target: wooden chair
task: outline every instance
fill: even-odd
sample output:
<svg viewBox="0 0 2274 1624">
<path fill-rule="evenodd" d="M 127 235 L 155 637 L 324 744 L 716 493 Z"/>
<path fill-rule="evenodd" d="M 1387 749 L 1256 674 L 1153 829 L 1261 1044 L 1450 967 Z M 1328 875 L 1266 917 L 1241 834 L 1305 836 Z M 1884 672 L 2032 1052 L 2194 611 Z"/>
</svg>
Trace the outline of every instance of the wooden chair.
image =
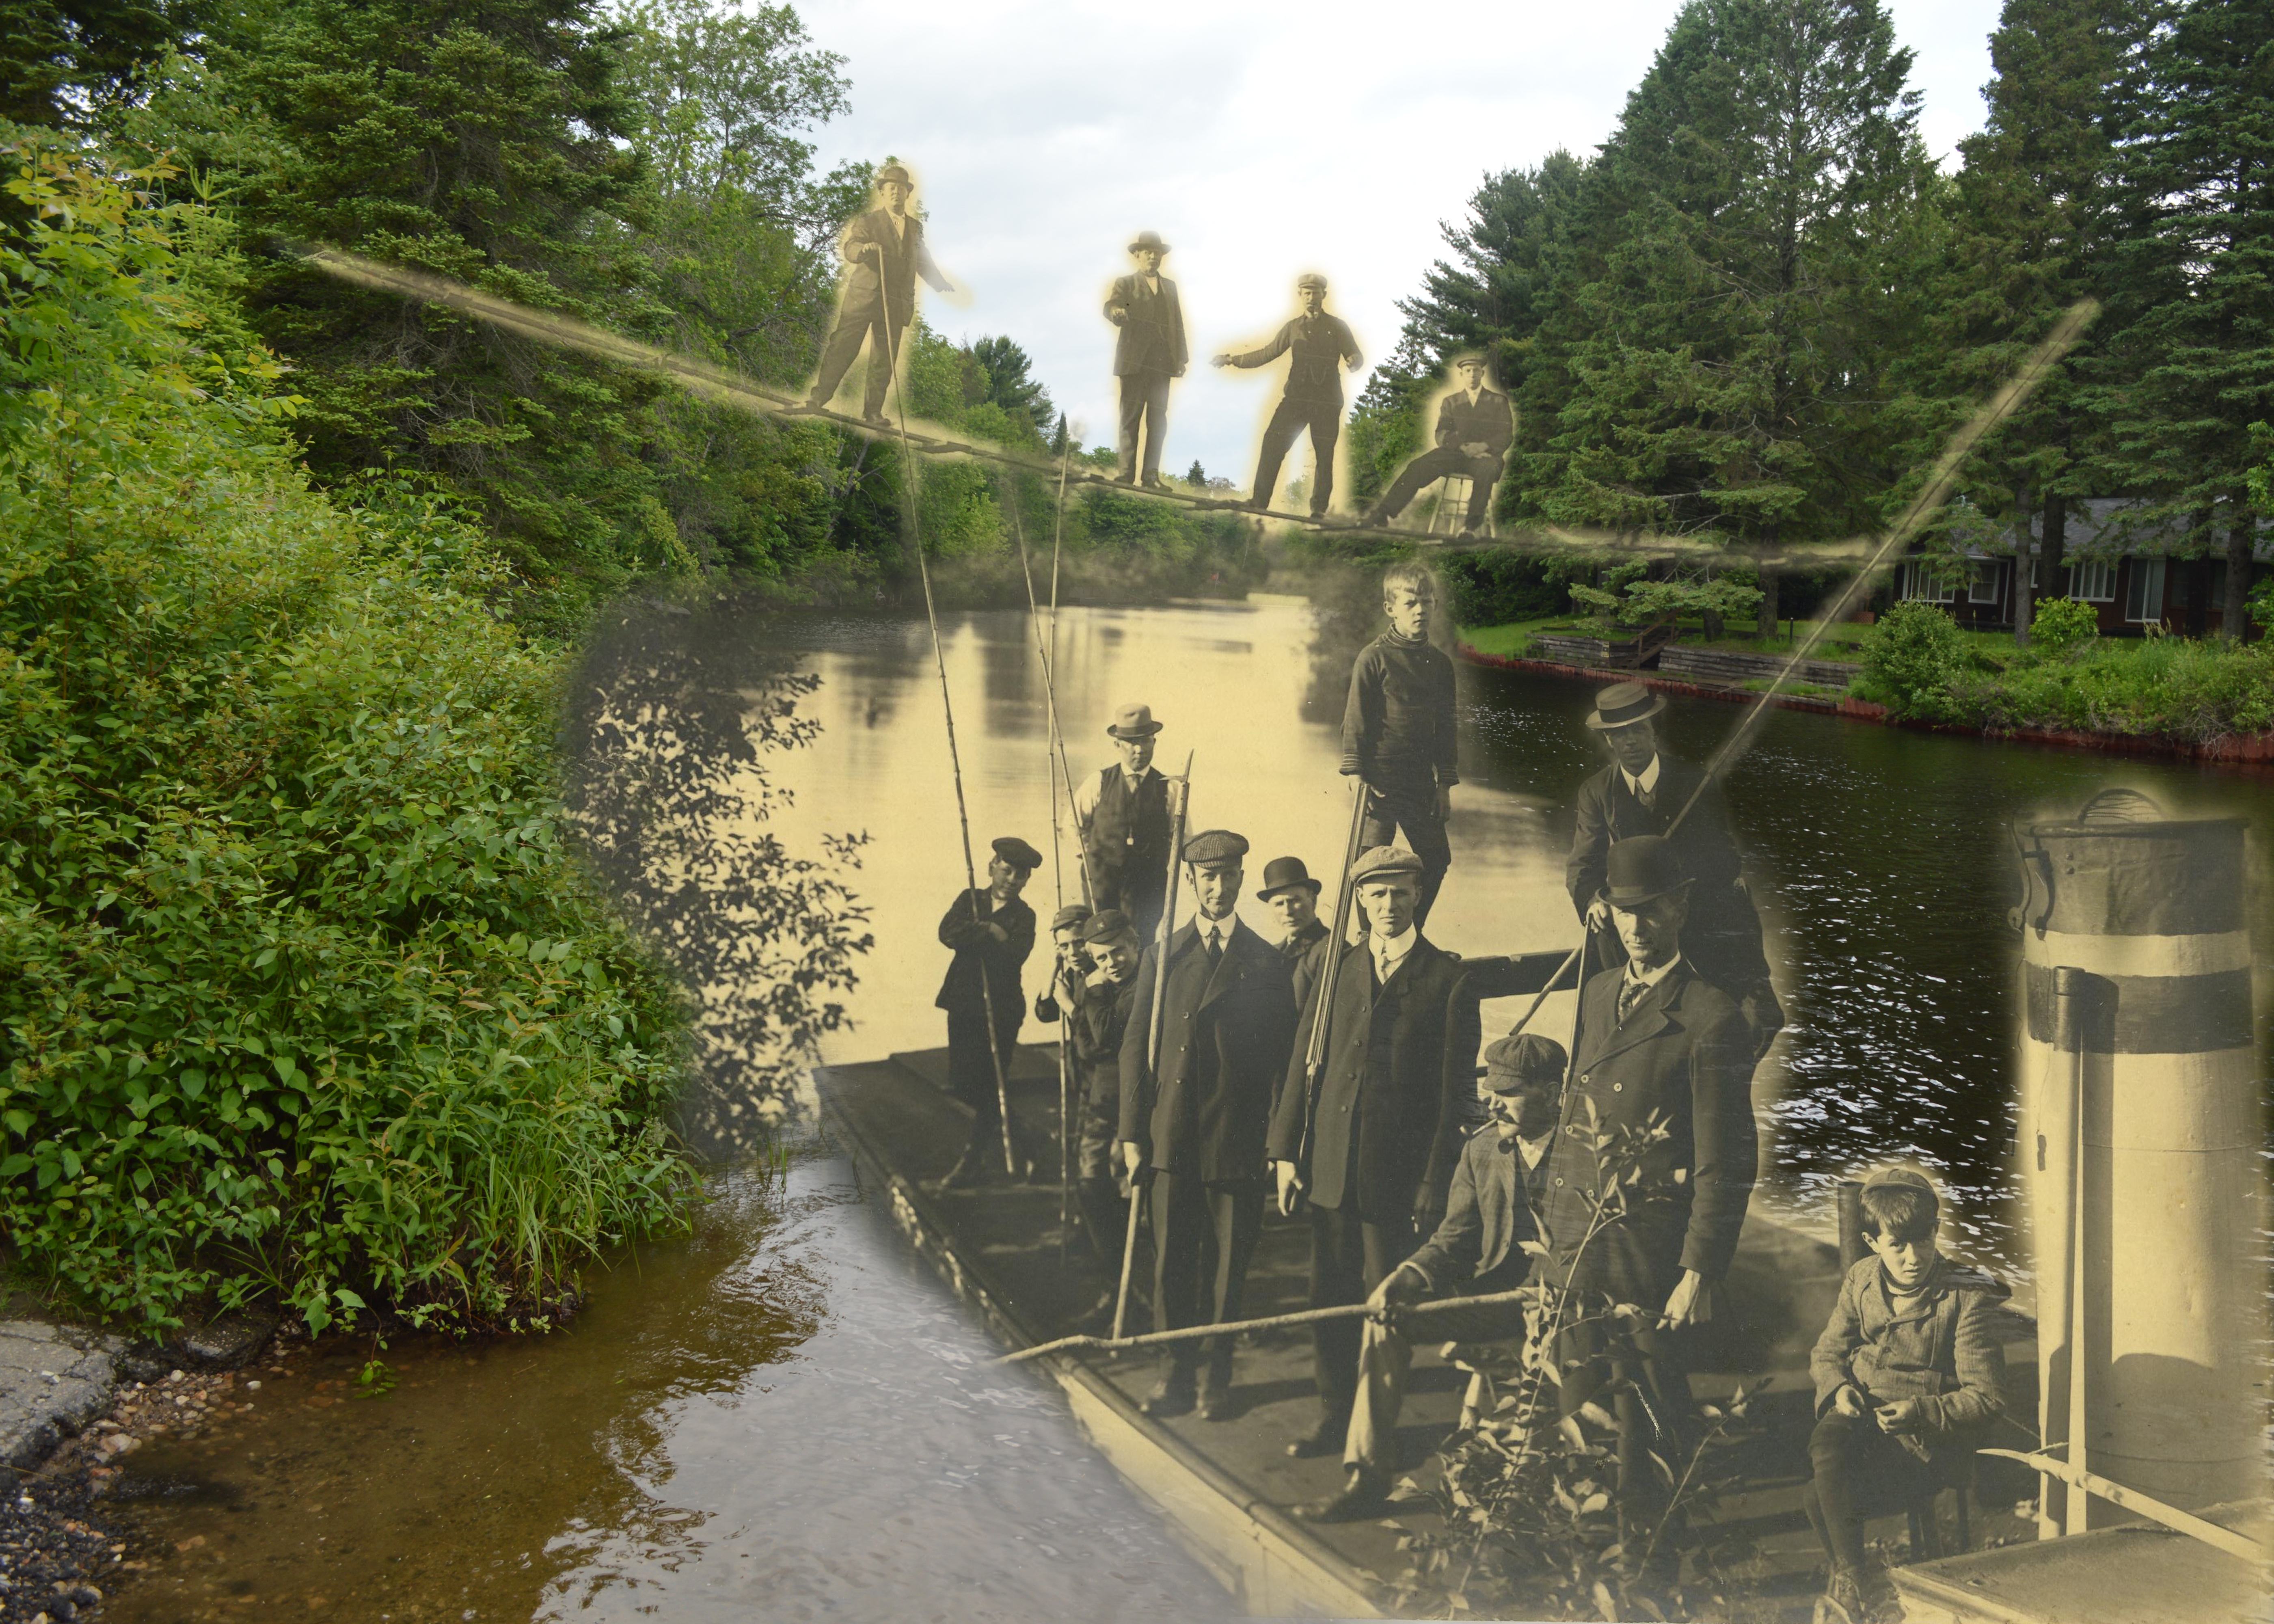
<svg viewBox="0 0 2274 1624">
<path fill-rule="evenodd" d="M 1449 474 L 1438 480 L 1436 502 L 1429 519 L 1426 534 L 1458 533 L 1472 494 L 1472 481 L 1465 476 Z"/>
<path fill-rule="evenodd" d="M 1966 1553 L 1971 1546 L 1969 1485 L 1963 1484 L 1930 1490 L 1913 1498 L 1906 1506 L 1910 1557 L 1913 1563 Z M 1953 1497 L 1955 1544 L 1952 1548 L 1945 1548 L 1939 1510 L 1944 1492 Z"/>
</svg>

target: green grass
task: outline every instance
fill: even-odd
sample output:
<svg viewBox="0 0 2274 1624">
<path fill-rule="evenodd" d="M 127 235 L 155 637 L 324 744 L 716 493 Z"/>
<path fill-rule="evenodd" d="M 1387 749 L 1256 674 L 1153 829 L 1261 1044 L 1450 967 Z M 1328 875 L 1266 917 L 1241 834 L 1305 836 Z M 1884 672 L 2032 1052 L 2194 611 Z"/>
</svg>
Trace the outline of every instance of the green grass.
<svg viewBox="0 0 2274 1624">
<path fill-rule="evenodd" d="M 1554 616 L 1483 627 L 1457 627 L 1457 638 L 1480 653 L 1504 658 L 1529 658 L 1529 645 L 1535 634 L 1594 635 L 1591 623 L 1572 620 L 1569 616 Z"/>
</svg>

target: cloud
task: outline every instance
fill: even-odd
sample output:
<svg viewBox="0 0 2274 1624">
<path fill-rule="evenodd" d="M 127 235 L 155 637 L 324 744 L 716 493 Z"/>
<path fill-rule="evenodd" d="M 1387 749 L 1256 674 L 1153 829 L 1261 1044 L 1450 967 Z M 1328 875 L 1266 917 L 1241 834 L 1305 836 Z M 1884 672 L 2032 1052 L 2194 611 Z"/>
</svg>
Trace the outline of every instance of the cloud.
<svg viewBox="0 0 2274 1624">
<path fill-rule="evenodd" d="M 1276 393 L 1276 372 L 1214 372 L 1204 363 L 1213 350 L 1267 337 L 1291 311 L 1293 276 L 1312 268 L 1330 278 L 1329 307 L 1352 323 L 1370 363 L 1387 357 L 1400 330 L 1397 305 L 1443 251 L 1440 234 L 1488 172 L 1535 162 L 1559 146 L 1585 153 L 1607 137 L 1678 8 L 1673 0 L 1598 0 L 1585 5 L 1480 0 L 1264 6 L 1245 0 L 1024 1 L 812 0 L 800 8 L 817 41 L 848 58 L 853 110 L 820 133 L 822 162 L 897 155 L 916 170 L 936 257 L 970 297 L 926 305 L 928 319 L 953 338 L 1008 334 L 1034 356 L 1037 372 L 1094 444 L 1111 441 L 1115 425 L 1111 330 L 1099 312 L 1107 283 L 1128 267 L 1124 245 L 1139 229 L 1158 229 L 1173 245 L 1165 272 L 1179 283 L 1195 364 L 1173 400 L 1166 467 L 1180 473 L 1194 460 L 1246 486 L 1257 430 Z M 1900 35 L 1916 49 L 1927 145 L 1940 157 L 1980 123 L 1995 0 L 1900 0 L 1891 7 Z"/>
</svg>

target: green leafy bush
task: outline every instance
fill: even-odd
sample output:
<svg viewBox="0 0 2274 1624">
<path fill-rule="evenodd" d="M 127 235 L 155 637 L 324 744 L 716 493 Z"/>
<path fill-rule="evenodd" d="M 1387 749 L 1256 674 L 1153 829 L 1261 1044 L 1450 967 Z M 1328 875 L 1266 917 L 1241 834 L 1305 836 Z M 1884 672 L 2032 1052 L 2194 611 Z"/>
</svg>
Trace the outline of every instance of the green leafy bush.
<svg viewBox="0 0 2274 1624">
<path fill-rule="evenodd" d="M 2074 598 L 2047 599 L 2037 605 L 2029 628 L 2031 650 L 2041 657 L 2058 658 L 2098 636 L 2098 613 L 2093 605 Z"/>
<path fill-rule="evenodd" d="M 1947 722 L 1963 719 L 1956 692 L 1973 667 L 1962 632 L 1949 613 L 1924 602 L 1899 602 L 1875 624 L 1864 646 L 1863 673 L 1856 688 L 1859 695 L 1887 706 L 1890 713 L 1901 718 Z"/>
<path fill-rule="evenodd" d="M 1543 559 L 1510 551 L 1487 550 L 1448 554 L 1438 564 L 1455 624 L 1464 627 L 1486 627 L 1561 614 L 1570 606 L 1564 582 L 1547 574 Z"/>
<path fill-rule="evenodd" d="M 558 662 L 521 643 L 489 606 L 501 584 L 471 530 L 407 489 L 375 485 L 355 504 L 312 493 L 281 430 L 280 367 L 187 279 L 177 249 L 210 219 L 126 190 L 87 161 L 19 144 L 0 253 L 0 1222 L 20 1264 L 104 1312 L 160 1327 L 192 1301 L 272 1292 L 316 1327 L 380 1295 L 418 1317 L 504 1323 L 546 1314 L 592 1249 L 679 1220 L 683 1177 L 656 1124 L 681 1076 L 685 1015 L 663 972 L 605 912 L 565 846 L 555 799 Z"/>
</svg>

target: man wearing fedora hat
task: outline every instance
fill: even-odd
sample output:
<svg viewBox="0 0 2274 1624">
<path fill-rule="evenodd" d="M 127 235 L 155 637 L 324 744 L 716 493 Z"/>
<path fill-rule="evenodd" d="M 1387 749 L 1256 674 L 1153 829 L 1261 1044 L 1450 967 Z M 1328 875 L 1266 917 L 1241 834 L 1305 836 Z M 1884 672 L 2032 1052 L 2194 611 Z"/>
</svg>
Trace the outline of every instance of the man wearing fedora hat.
<svg viewBox="0 0 2274 1624">
<path fill-rule="evenodd" d="M 1563 1101 L 1562 1124 L 1589 1131 L 1558 1134 L 1551 1156 L 1545 1215 L 1548 1280 L 1582 1294 L 1579 1328 L 1565 1335 L 1561 1404 L 1569 1416 L 1617 1374 L 1622 1482 L 1630 1512 L 1646 1511 L 1655 1490 L 1644 1451 L 1679 1447 L 1690 1414 L 1684 1344 L 1689 1328 L 1710 1317 L 1713 1290 L 1730 1266 L 1758 1171 L 1758 1143 L 1751 1090 L 1754 1041 L 1736 1006 L 1690 965 L 1683 939 L 1692 883 L 1675 841 L 1639 835 L 1608 846 L 1603 899 L 1624 951 L 1624 963 L 1593 974 L 1582 990 L 1571 1085 Z M 1624 1217 L 1589 1234 L 1599 1203 L 1611 1195 L 1596 1139 L 1664 1130 L 1643 1154 L 1638 1183 L 1623 1186 Z M 1645 1316 L 1629 1339 L 1610 1337 L 1595 1312 L 1606 1304 L 1634 1304 Z"/>
<path fill-rule="evenodd" d="M 1163 726 L 1144 703 L 1121 705 L 1106 733 L 1114 740 L 1121 760 L 1075 786 L 1072 803 L 1083 843 L 1093 901 L 1098 908 L 1118 907 L 1135 921 L 1142 939 L 1149 944 L 1157 928 L 1164 901 L 1171 833 L 1167 778 L 1150 764 Z"/>
<path fill-rule="evenodd" d="M 1221 353 L 1212 357 L 1212 366 L 1248 369 L 1267 365 L 1284 353 L 1292 355 L 1284 395 L 1264 429 L 1249 506 L 1259 510 L 1270 507 L 1284 458 L 1306 429 L 1310 436 L 1315 469 L 1309 510 L 1315 520 L 1327 513 L 1333 490 L 1335 455 L 1344 403 L 1339 368 L 1356 372 L 1364 363 L 1348 324 L 1324 311 L 1327 280 L 1315 273 L 1306 273 L 1296 281 L 1299 313 L 1283 326 L 1270 343 L 1251 351 Z"/>
<path fill-rule="evenodd" d="M 1290 965 L 1294 993 L 1299 1009 L 1305 1000 L 1322 951 L 1320 947 L 1329 933 L 1329 927 L 1317 918 L 1317 901 L 1323 886 L 1308 874 L 1306 866 L 1299 857 L 1287 856 L 1274 859 L 1265 866 L 1262 886 L 1255 895 L 1278 919 L 1285 931 L 1277 946 Z"/>
<path fill-rule="evenodd" d="M 1020 895 L 1031 872 L 1041 864 L 1041 854 L 1022 838 L 1005 837 L 993 841 L 986 886 L 960 891 L 940 921 L 937 939 L 954 954 L 935 1002 L 948 1016 L 949 1086 L 974 1112 L 968 1143 L 941 1185 L 951 1190 L 976 1183 L 990 1170 L 1000 1145 L 1002 1120 L 996 1069 L 998 1056 L 1006 1075 L 1015 1052 L 1017 1034 L 1025 1015 L 1020 969 L 1035 945 L 1036 917 Z M 995 1054 L 990 1056 L 988 1017 L 991 1007 Z"/>
<path fill-rule="evenodd" d="M 1177 286 L 1159 274 L 1168 246 L 1156 232 L 1147 229 L 1128 245 L 1138 269 L 1114 281 L 1103 309 L 1106 319 L 1118 328 L 1114 368 L 1120 392 L 1118 483 L 1132 484 L 1138 476 L 1141 430 L 1143 434 L 1142 481 L 1147 486 L 1159 486 L 1171 381 L 1185 373 L 1189 359 Z"/>
<path fill-rule="evenodd" d="M 871 423 L 885 426 L 884 404 L 903 334 L 912 318 L 917 274 L 937 291 L 949 292 L 953 286 L 935 264 L 925 243 L 923 222 L 907 209 L 914 187 L 908 170 L 895 162 L 877 170 L 873 183 L 879 206 L 854 218 L 840 237 L 840 252 L 848 267 L 836 324 L 824 349 L 818 370 L 805 404 L 809 410 L 825 409 L 866 341 L 870 349 L 862 414 Z"/>
<path fill-rule="evenodd" d="M 1530 1267 L 1525 1245 L 1541 1233 L 1536 1214 L 1547 1191 L 1546 1171 L 1568 1064 L 1562 1046 L 1533 1034 L 1502 1038 L 1490 1047 L 1476 1088 L 1487 1109 L 1488 1127 L 1470 1138 L 1455 1172 L 1445 1216 L 1427 1242 L 1374 1288 L 1359 1351 L 1359 1379 L 1343 1456 L 1350 1477 L 1339 1495 L 1304 1514 L 1314 1521 L 1334 1522 L 1379 1515 L 1392 1480 L 1394 1439 L 1409 1376 L 1414 1333 L 1396 1310 L 1416 1301 L 1487 1296 L 1513 1290 L 1524 1282 Z M 1431 1343 L 1502 1342 L 1524 1336 L 1526 1326 L 1520 1304 L 1478 1305 L 1430 1314 L 1420 1327 Z M 1472 1383 L 1468 1410 L 1475 1409 L 1481 1383 Z"/>
<path fill-rule="evenodd" d="M 1445 1211 L 1480 1041 L 1475 1003 L 1452 998 L 1461 962 L 1422 936 L 1416 923 L 1422 864 L 1404 848 L 1381 845 L 1365 852 L 1352 866 L 1352 883 L 1367 921 L 1368 938 L 1354 950 L 1330 955 L 1306 1003 L 1272 1122 L 1269 1147 L 1283 1213 L 1292 1214 L 1299 1193 L 1308 1195 L 1312 1229 L 1311 1307 L 1362 1303 Z M 1297 1455 L 1322 1455 L 1343 1447 L 1358 1382 L 1359 1329 L 1340 1320 L 1314 1327 L 1315 1378 L 1322 1406 L 1317 1428 L 1290 1448 Z M 1313 1027 L 1325 1022 L 1323 1071 L 1314 1092 L 1306 1071 Z"/>
<path fill-rule="evenodd" d="M 1600 737 L 1612 763 L 1584 782 L 1577 794 L 1575 831 L 1566 866 L 1567 889 L 1588 928 L 1596 963 L 1615 964 L 1623 957 L 1603 891 L 1608 849 L 1616 840 L 1645 835 L 1670 838 L 1690 883 L 1682 949 L 1693 971 L 1736 1003 L 1752 1033 L 1757 1060 L 1784 1024 L 1763 948 L 1760 919 L 1743 881 L 1743 866 L 1719 793 L 1698 769 L 1664 754 L 1659 745 L 1656 720 L 1667 701 L 1638 682 L 1623 682 L 1600 689 L 1586 725 Z"/>
<path fill-rule="evenodd" d="M 1296 1019 L 1286 961 L 1235 916 L 1248 842 L 1232 831 L 1213 829 L 1191 837 L 1182 851 L 1196 916 L 1170 937 L 1164 966 L 1158 944 L 1148 947 L 1140 966 L 1120 1060 L 1120 1139 L 1133 1184 L 1149 1176 L 1156 1262 L 1154 1302 L 1156 1329 L 1227 1322 L 1241 1319 L 1245 1277 L 1261 1229 L 1266 1135 L 1273 1089 L 1285 1067 Z M 1173 1344 L 1160 1386 L 1144 1402 L 1151 1415 L 1179 1415 L 1198 1402 L 1204 1420 L 1230 1418 L 1233 1350 L 1230 1340 L 1210 1339 L 1204 1346 Z M 1155 982 L 1164 978 L 1159 1054 L 1149 1056 Z"/>
</svg>

